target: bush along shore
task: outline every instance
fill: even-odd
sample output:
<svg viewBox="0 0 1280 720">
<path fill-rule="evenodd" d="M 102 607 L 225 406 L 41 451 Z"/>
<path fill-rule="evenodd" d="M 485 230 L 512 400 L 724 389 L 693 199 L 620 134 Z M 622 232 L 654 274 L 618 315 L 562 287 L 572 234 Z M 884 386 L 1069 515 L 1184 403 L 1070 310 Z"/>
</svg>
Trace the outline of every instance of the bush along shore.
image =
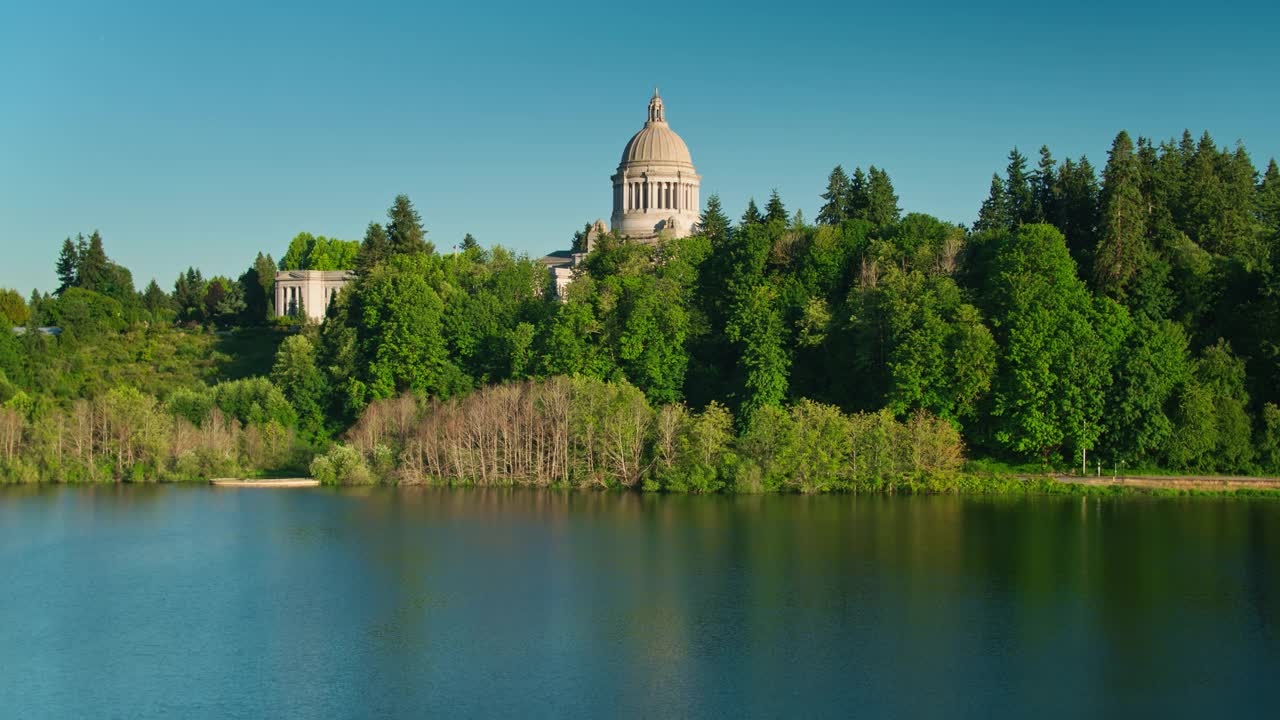
<svg viewBox="0 0 1280 720">
<path fill-rule="evenodd" d="M 757 409 L 738 433 L 730 411 L 715 403 L 696 413 L 679 404 L 653 407 L 639 390 L 625 383 L 611 383 L 588 378 L 555 378 L 545 381 L 495 386 L 452 400 L 422 402 L 408 395 L 372 403 L 345 439 L 311 461 L 311 474 L 325 485 L 379 484 L 567 488 L 625 488 L 652 491 L 705 493 L 820 492 L 1107 495 L 1124 494 L 1230 494 L 1280 497 L 1280 490 L 1267 487 L 1235 489 L 1158 488 L 1061 482 L 1045 474 L 977 473 L 965 470 L 963 441 L 953 425 L 920 410 L 903 421 L 887 411 L 847 414 L 835 407 L 805 400 L 786 408 L 768 406 Z"/>
</svg>

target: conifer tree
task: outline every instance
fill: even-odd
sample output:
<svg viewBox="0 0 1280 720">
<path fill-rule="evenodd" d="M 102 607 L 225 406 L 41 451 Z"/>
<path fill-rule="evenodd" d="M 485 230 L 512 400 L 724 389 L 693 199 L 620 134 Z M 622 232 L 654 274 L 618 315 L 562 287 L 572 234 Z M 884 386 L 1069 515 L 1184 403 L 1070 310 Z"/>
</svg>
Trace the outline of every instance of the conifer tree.
<svg viewBox="0 0 1280 720">
<path fill-rule="evenodd" d="M 109 261 L 105 253 L 102 237 L 96 229 L 90 237 L 86 252 L 80 255 L 77 275 L 79 282 L 79 286 L 89 290 L 102 291 L 107 279 L 108 265 Z"/>
<path fill-rule="evenodd" d="M 1140 189 L 1140 167 L 1128 132 L 1121 131 L 1114 140 L 1104 174 L 1102 205 L 1103 209 L 1101 234 L 1095 255 L 1093 274 L 1096 287 L 1102 292 L 1116 298 L 1123 298 L 1128 284 L 1138 270 L 1145 251 L 1146 211 Z"/>
<path fill-rule="evenodd" d="M 730 223 L 728 218 L 725 214 L 718 194 L 711 194 L 707 201 L 706 208 L 702 214 L 699 223 L 699 232 L 710 240 L 713 247 L 727 239 Z"/>
<path fill-rule="evenodd" d="M 154 278 L 153 278 L 145 289 L 142 295 L 142 302 L 144 307 L 155 316 L 159 313 L 170 308 L 170 299 L 167 293 L 162 290 Z"/>
<path fill-rule="evenodd" d="M 78 285 L 77 271 L 79 264 L 79 259 L 76 247 L 68 236 L 64 241 L 56 266 L 56 270 L 60 284 L 56 292 L 59 296 L 68 289 Z"/>
<path fill-rule="evenodd" d="M 396 197 L 392 206 L 388 211 L 389 222 L 386 227 L 386 234 L 389 252 L 393 254 L 430 254 L 435 250 L 425 239 L 426 232 L 423 227 L 421 217 L 412 204 L 407 195 L 401 194 Z"/>
<path fill-rule="evenodd" d="M 1033 222 L 1047 222 L 1058 226 L 1061 221 L 1057 198 L 1055 191 L 1057 184 L 1056 164 L 1048 147 L 1043 145 L 1040 149 L 1040 158 L 1038 166 L 1031 179 L 1034 208 Z"/>
<path fill-rule="evenodd" d="M 1004 189 L 1009 218 L 1014 227 L 1024 224 L 1029 224 L 1037 221 L 1034 195 L 1027 172 L 1025 157 L 1016 147 L 1009 152 L 1009 163 L 1006 170 L 1005 188 Z"/>
<path fill-rule="evenodd" d="M 368 226 L 359 251 L 357 255 L 356 268 L 358 273 L 365 274 L 372 268 L 382 262 L 387 256 L 389 252 L 389 242 L 386 232 L 380 224 L 371 222 Z"/>
<path fill-rule="evenodd" d="M 993 174 L 988 198 L 984 200 L 979 211 L 978 218 L 973 227 L 974 231 L 979 232 L 1007 229 L 1011 228 L 1004 189 L 1004 184 L 997 174 Z"/>
<path fill-rule="evenodd" d="M 470 251 L 479 250 L 480 246 L 478 242 L 470 233 L 466 233 L 460 245 L 460 250 L 464 252 Z"/>
<path fill-rule="evenodd" d="M 1280 231 L 1280 170 L 1277 166 L 1276 160 L 1272 158 L 1267 167 L 1257 193 L 1257 210 L 1258 218 L 1265 230 L 1269 231 L 1274 238 Z"/>
<path fill-rule="evenodd" d="M 1097 242 L 1096 238 L 1099 221 L 1099 190 L 1096 172 L 1086 157 L 1082 156 L 1077 163 L 1069 159 L 1064 162 L 1058 174 L 1057 191 L 1061 204 L 1060 229 L 1065 236 L 1070 253 L 1080 267 L 1082 276 L 1087 276 Z"/>
<path fill-rule="evenodd" d="M 765 222 L 769 222 L 778 221 L 784 224 L 788 222 L 789 216 L 780 198 L 778 191 L 774 189 L 766 206 Z"/>
<path fill-rule="evenodd" d="M 867 210 L 870 204 L 870 200 L 868 192 L 868 180 L 866 175 L 860 167 L 856 167 L 854 172 L 849 181 L 847 198 L 844 204 L 844 208 L 847 218 L 867 220 Z"/>
<path fill-rule="evenodd" d="M 867 184 L 867 196 L 866 219 L 878 228 L 884 228 L 897 222 L 901 216 L 901 210 L 898 204 L 898 199 L 890 179 L 886 171 L 871 166 L 869 170 L 869 178 Z"/>
<path fill-rule="evenodd" d="M 747 208 L 741 220 L 740 226 L 745 226 L 763 224 L 764 218 L 761 214 L 753 198 L 749 199 Z"/>
<path fill-rule="evenodd" d="M 826 190 L 821 196 L 824 203 L 817 216 L 817 222 L 821 225 L 838 225 L 842 223 L 848 218 L 847 203 L 849 199 L 850 185 L 850 180 L 841 165 L 837 165 L 830 173 Z"/>
</svg>

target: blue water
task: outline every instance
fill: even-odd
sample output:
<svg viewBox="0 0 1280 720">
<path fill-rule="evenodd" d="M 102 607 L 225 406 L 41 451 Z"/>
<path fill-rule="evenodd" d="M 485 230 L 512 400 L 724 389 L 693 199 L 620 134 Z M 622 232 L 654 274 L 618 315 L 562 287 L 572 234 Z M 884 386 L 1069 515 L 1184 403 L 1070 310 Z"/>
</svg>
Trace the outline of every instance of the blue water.
<svg viewBox="0 0 1280 720">
<path fill-rule="evenodd" d="M 0 716 L 13 718 L 512 717 L 1272 717 L 1280 676 L 1280 501 L 1211 499 L 1022 499 L 852 497 L 666 497 L 616 493 L 418 489 L 276 490 L 122 486 L 0 488 Z"/>
</svg>

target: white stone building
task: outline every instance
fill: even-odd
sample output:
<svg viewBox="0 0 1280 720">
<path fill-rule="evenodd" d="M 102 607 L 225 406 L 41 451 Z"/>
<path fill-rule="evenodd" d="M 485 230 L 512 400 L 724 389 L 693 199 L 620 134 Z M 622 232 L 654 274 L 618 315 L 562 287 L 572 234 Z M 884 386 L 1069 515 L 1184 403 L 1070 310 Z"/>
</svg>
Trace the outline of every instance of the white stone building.
<svg viewBox="0 0 1280 720">
<path fill-rule="evenodd" d="M 328 306 L 340 291 L 355 278 L 355 272 L 350 270 L 327 271 L 309 270 L 291 270 L 278 272 L 275 278 L 275 313 L 277 317 L 306 315 L 312 321 L 319 322 L 324 319 Z"/>
<path fill-rule="evenodd" d="M 616 174 L 611 178 L 613 185 L 613 208 L 611 223 L 612 231 L 620 236 L 640 240 L 652 240 L 661 236 L 682 237 L 691 234 L 700 217 L 700 180 L 685 142 L 667 125 L 663 102 L 655 88 L 644 127 L 632 137 L 625 147 Z"/>
</svg>

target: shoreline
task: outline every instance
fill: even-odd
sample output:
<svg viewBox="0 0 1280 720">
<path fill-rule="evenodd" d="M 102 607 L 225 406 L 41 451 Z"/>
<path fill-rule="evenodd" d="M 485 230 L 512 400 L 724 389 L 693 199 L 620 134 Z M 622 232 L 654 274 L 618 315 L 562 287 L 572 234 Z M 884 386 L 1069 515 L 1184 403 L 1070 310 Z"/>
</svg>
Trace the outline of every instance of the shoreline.
<svg viewBox="0 0 1280 720">
<path fill-rule="evenodd" d="M 1172 475 L 1168 476 L 1130 475 L 1111 477 L 1083 477 L 1060 474 L 977 474 L 958 473 L 948 475 L 870 479 L 830 486 L 808 494 L 791 488 L 747 490 L 729 489 L 709 494 L 732 495 L 792 495 L 851 494 L 886 495 L 993 495 L 1144 496 L 1259 497 L 1280 499 L 1280 478 L 1243 476 Z M 408 487 L 509 488 L 555 490 L 627 490 L 648 494 L 703 494 L 668 490 L 654 491 L 626 487 L 606 488 L 597 485 L 546 485 L 515 483 L 450 483 L 429 478 L 413 481 L 331 484 L 322 484 L 319 480 L 303 477 L 275 478 L 221 478 L 132 482 L 0 482 L 0 486 L 77 485 L 92 486 L 129 485 L 204 485 L 227 488 L 297 488 Z"/>
</svg>

